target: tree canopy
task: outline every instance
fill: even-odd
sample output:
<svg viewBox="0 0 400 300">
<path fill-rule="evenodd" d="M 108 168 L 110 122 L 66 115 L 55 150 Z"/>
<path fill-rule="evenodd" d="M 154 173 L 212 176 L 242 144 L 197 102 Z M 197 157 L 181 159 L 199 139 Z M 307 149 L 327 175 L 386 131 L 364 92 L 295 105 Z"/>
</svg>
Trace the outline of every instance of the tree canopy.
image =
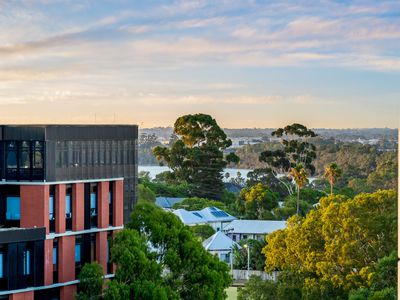
<svg viewBox="0 0 400 300">
<path fill-rule="evenodd" d="M 192 299 L 195 294 L 197 299 L 225 299 L 225 289 L 231 282 L 228 266 L 217 258 L 208 253 L 202 246 L 200 241 L 194 236 L 190 228 L 182 224 L 176 216 L 161 209 L 149 203 L 139 203 L 131 216 L 131 221 L 127 224 L 125 229 L 118 233 L 112 246 L 111 251 L 112 261 L 117 264 L 115 279 L 111 282 L 106 292 L 106 299 L 126 299 L 130 298 L 139 299 Z"/>
<path fill-rule="evenodd" d="M 238 209 L 240 214 L 244 217 L 250 219 L 273 219 L 274 217 L 270 211 L 278 206 L 278 194 L 273 192 L 266 186 L 260 183 L 259 183 L 251 187 L 247 187 L 241 190 L 239 199 L 238 200 Z"/>
<path fill-rule="evenodd" d="M 381 190 L 371 194 L 361 194 L 350 200 L 341 194 L 322 198 L 317 209 L 311 211 L 303 218 L 295 216 L 288 220 L 288 228 L 274 232 L 267 237 L 267 244 L 263 251 L 266 256 L 266 271 L 278 270 L 289 271 L 294 274 L 301 275 L 301 289 L 304 295 L 313 295 L 318 299 L 332 299 L 331 294 L 346 295 L 350 290 L 371 286 L 374 267 L 379 259 L 390 254 L 397 247 L 397 230 L 396 221 L 397 193 L 392 190 Z"/>
<path fill-rule="evenodd" d="M 203 197 L 215 199 L 221 198 L 223 191 L 222 172 L 224 167 L 230 162 L 238 162 L 238 157 L 232 153 L 224 157 L 223 151 L 233 143 L 210 115 L 202 114 L 180 116 L 174 124 L 174 133 L 177 135 L 178 139 L 174 141 L 170 148 L 158 146 L 153 149 L 154 154 L 158 160 L 167 164 L 172 170 L 171 177 L 180 182 L 186 182 L 191 184 L 193 196 Z"/>
</svg>

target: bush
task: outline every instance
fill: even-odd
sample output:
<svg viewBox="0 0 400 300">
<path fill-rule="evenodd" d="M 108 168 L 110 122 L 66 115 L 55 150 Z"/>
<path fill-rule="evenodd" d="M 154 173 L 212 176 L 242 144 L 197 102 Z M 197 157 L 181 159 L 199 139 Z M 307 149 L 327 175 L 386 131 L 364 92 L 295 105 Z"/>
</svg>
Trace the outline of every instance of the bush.
<svg viewBox="0 0 400 300">
<path fill-rule="evenodd" d="M 101 299 L 102 295 L 103 281 L 103 267 L 96 262 L 92 262 L 92 263 L 84 265 L 78 277 L 80 281 L 78 288 L 79 292 L 76 296 L 76 299 L 81 300 L 94 300 Z"/>
</svg>

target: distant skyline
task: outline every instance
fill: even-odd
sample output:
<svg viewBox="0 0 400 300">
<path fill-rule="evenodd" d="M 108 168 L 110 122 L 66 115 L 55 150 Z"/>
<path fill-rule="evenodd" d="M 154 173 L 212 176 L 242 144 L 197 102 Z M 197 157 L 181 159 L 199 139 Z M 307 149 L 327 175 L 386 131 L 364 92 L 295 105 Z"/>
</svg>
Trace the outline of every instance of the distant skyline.
<svg viewBox="0 0 400 300">
<path fill-rule="evenodd" d="M 199 112 L 211 114 L 224 128 L 274 128 L 297 122 L 312 128 L 398 128 L 400 95 L 400 1 L 319 1 L 266 1 L 246 0 L 197 1 L 51 0 L 32 0 L 10 1 L 0 0 L 0 123 L 135 123 L 142 127 L 171 126 L 179 115 Z"/>
</svg>

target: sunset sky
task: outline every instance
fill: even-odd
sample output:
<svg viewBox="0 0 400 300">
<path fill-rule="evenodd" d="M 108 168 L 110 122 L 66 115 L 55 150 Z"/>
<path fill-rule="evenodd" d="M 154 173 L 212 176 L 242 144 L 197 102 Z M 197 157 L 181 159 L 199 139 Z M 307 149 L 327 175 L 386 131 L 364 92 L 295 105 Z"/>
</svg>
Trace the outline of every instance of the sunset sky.
<svg viewBox="0 0 400 300">
<path fill-rule="evenodd" d="M 221 0 L 217 1 L 133 1 L 68 0 L 16 1 L 0 0 L 0 123 L 134 123 L 144 127 L 172 125 L 175 119 L 182 114 L 202 112 L 212 114 L 221 126 L 230 128 L 251 127 L 276 127 L 297 121 L 313 128 L 384 127 L 398 127 L 400 95 L 400 1 L 318 1 L 270 1 Z"/>
</svg>

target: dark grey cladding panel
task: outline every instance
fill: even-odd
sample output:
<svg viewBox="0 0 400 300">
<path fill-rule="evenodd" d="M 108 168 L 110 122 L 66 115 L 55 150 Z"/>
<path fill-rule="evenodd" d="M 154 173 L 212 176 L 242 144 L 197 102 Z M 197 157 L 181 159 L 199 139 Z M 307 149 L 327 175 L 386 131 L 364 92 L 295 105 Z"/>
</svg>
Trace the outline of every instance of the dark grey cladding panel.
<svg viewBox="0 0 400 300">
<path fill-rule="evenodd" d="M 0 244 L 18 242 L 32 241 L 45 240 L 46 236 L 46 228 L 44 227 L 40 227 L 36 228 L 14 228 L 0 229 Z"/>
<path fill-rule="evenodd" d="M 3 127 L 2 141 L 3 140 L 44 140 L 45 136 L 45 127 L 43 126 L 30 126 L 10 125 L 1 126 Z"/>
<path fill-rule="evenodd" d="M 126 140 L 137 139 L 138 135 L 138 129 L 137 125 L 70 125 L 72 126 L 64 125 L 52 125 L 47 127 L 46 128 L 46 140 Z"/>
<path fill-rule="evenodd" d="M 123 140 L 138 139 L 138 125 L 3 125 L 0 135 L 0 139 L 5 140 L 91 140 L 96 139 Z"/>
</svg>

